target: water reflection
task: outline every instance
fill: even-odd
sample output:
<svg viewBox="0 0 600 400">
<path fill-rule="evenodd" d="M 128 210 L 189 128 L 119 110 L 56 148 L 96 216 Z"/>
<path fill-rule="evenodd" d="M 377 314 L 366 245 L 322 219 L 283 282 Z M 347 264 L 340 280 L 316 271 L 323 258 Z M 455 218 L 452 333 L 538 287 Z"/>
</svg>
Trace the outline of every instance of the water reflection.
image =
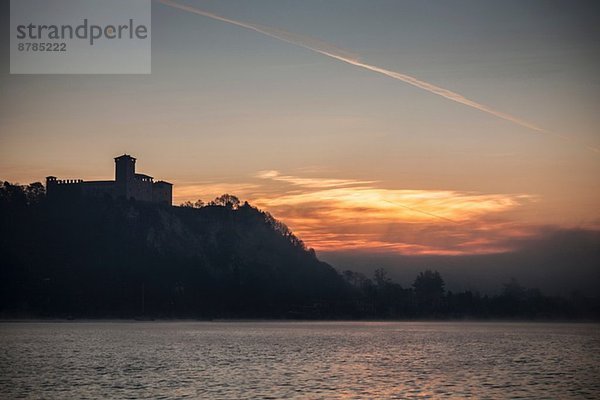
<svg viewBox="0 0 600 400">
<path fill-rule="evenodd" d="M 38 323 L 0 324 L 0 398 L 224 398 L 438 398 L 442 397 L 598 398 L 600 394 L 600 327 L 596 325 L 571 324 L 429 323 L 306 323 L 284 322 L 248 323 L 103 323 Z"/>
</svg>

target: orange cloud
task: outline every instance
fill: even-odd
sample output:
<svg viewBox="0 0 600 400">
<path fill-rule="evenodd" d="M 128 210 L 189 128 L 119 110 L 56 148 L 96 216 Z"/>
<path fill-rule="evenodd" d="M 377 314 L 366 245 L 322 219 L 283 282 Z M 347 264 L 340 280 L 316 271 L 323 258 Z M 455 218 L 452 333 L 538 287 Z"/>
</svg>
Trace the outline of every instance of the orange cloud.
<svg viewBox="0 0 600 400">
<path fill-rule="evenodd" d="M 535 196 L 524 194 L 491 194 L 445 190 L 390 189 L 381 187 L 380 182 L 345 179 L 302 177 L 282 174 L 277 171 L 262 171 L 255 175 L 251 183 L 242 184 L 210 183 L 189 185 L 177 189 L 176 199 L 195 200 L 198 196 L 190 197 L 191 193 L 205 193 L 205 200 L 225 192 L 236 194 L 262 209 L 266 210 L 287 224 L 308 246 L 325 251 L 352 250 L 367 250 L 377 252 L 395 252 L 405 254 L 440 254 L 451 255 L 497 253 L 511 250 L 511 238 L 534 235 L 534 229 L 511 218 L 511 213 L 537 200 Z"/>
</svg>

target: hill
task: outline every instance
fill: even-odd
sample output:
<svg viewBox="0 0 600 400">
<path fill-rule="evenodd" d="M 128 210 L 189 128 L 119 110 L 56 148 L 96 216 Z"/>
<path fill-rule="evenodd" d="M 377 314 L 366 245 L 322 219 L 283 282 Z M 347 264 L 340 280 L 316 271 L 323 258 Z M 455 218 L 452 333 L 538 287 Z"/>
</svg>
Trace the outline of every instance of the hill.
<svg viewBox="0 0 600 400">
<path fill-rule="evenodd" d="M 343 297 L 344 281 L 331 266 L 318 260 L 315 255 L 281 223 L 268 214 L 249 205 L 230 202 L 231 196 L 201 208 L 164 206 L 134 201 L 84 198 L 66 203 L 51 203 L 43 195 L 43 186 L 35 184 L 24 187 L 5 184 L 0 205 L 0 252 L 2 260 L 1 301 L 3 315 L 18 316 L 129 317 L 144 315 L 160 317 L 282 317 L 298 315 L 326 316 L 336 301 Z"/>
</svg>

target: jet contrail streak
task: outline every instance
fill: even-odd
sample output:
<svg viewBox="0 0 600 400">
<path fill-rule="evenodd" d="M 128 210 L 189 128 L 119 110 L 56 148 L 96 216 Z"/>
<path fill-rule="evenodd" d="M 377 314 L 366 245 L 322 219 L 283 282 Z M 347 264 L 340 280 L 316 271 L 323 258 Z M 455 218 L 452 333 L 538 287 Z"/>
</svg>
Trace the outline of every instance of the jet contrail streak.
<svg viewBox="0 0 600 400">
<path fill-rule="evenodd" d="M 455 220 L 445 217 L 432 213 L 423 210 L 417 209 L 404 205 L 400 203 L 388 201 L 389 200 L 384 200 L 384 202 L 401 207 L 414 212 L 423 214 L 432 217 L 450 222 L 458 224 L 459 222 Z"/>
<path fill-rule="evenodd" d="M 396 79 L 445 98 L 454 101 L 508 121 L 536 132 L 556 136 L 570 141 L 574 139 L 547 130 L 509 114 L 498 111 L 469 99 L 457 93 L 418 79 L 408 75 L 361 62 L 357 57 L 330 44 L 314 39 L 273 28 L 231 19 L 193 7 L 177 3 L 170 0 L 156 0 L 161 3 L 171 7 L 252 30 L 276 39 L 300 46 L 328 57 Z M 600 154 L 600 149 L 583 143 L 589 149 Z"/>
</svg>

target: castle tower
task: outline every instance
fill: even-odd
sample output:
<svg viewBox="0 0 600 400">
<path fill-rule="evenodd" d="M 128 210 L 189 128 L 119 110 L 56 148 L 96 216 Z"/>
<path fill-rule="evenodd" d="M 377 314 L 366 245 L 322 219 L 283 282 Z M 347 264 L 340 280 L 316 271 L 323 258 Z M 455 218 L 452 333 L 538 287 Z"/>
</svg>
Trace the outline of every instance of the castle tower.
<svg viewBox="0 0 600 400">
<path fill-rule="evenodd" d="M 48 176 L 46 179 L 46 193 L 48 198 L 52 198 L 55 194 L 55 192 L 57 184 L 57 178 L 53 176 Z"/>
<path fill-rule="evenodd" d="M 115 187 L 117 196 L 120 197 L 130 198 L 135 184 L 135 166 L 136 158 L 130 156 L 130 155 L 125 154 L 115 158 L 115 179 L 116 183 Z"/>
<path fill-rule="evenodd" d="M 135 174 L 135 166 L 136 158 L 130 156 L 130 155 L 125 154 L 115 158 L 115 182 L 122 182 L 133 181 Z"/>
</svg>

